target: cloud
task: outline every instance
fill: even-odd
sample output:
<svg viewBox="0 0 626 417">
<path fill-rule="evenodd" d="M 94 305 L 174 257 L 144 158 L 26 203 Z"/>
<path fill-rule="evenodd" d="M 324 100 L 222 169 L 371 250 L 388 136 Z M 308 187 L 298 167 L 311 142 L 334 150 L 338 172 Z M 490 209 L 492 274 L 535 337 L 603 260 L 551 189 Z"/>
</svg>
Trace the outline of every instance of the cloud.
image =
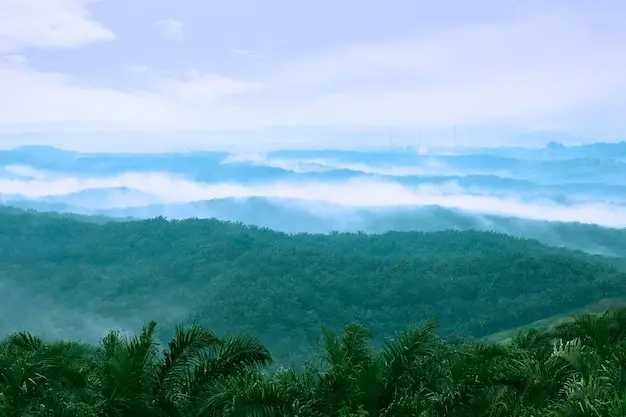
<svg viewBox="0 0 626 417">
<path fill-rule="evenodd" d="M 0 98 L 0 124 L 19 124 L 63 122 L 86 123 L 96 127 L 108 123 L 115 123 L 120 127 L 131 125 L 137 125 L 161 127 L 185 121 L 185 113 L 176 107 L 174 102 L 158 95 L 147 93 L 129 93 L 110 88 L 98 88 L 81 86 L 70 76 L 58 73 L 38 71 L 29 67 L 9 65 L 0 66 L 0 90 L 7 99 Z"/>
<path fill-rule="evenodd" d="M 326 92 L 312 99 L 302 108 L 288 114 L 287 119 L 297 123 L 309 122 L 359 126 L 383 125 L 433 127 L 500 123 L 519 125 L 541 125 L 560 115 L 581 111 L 586 106 L 619 99 L 626 90 L 626 81 L 622 75 L 626 67 L 626 46 L 620 41 L 626 34 L 626 27 L 616 23 L 617 17 L 588 15 L 585 11 L 552 10 L 548 9 L 490 22 L 471 23 L 425 30 L 418 35 L 404 39 L 349 45 L 287 62 L 280 70 L 278 77 L 285 83 L 300 89 L 308 88 Z M 606 25 L 607 31 L 597 28 L 598 20 Z"/>
<path fill-rule="evenodd" d="M 123 91 L 113 88 L 86 86 L 67 74 L 38 71 L 22 61 L 18 62 L 0 60 L 0 89 L 3 93 L 0 99 L 0 126 L 43 124 L 49 126 L 43 130 L 54 130 L 60 125 L 87 126 L 87 130 L 121 130 L 138 128 L 151 131 L 187 129 L 203 125 L 220 125 L 220 120 L 229 119 L 233 110 L 228 106 L 214 106 L 216 100 L 260 88 L 259 84 L 235 80 L 215 75 L 192 72 L 181 77 L 148 77 L 146 81 L 153 85 L 152 90 Z"/>
<path fill-rule="evenodd" d="M 210 102 L 222 98 L 262 89 L 263 85 L 256 82 L 247 82 L 233 79 L 215 74 L 204 74 L 197 71 L 191 71 L 182 77 L 164 77 L 160 79 L 159 85 L 162 90 L 169 95 L 187 102 L 196 103 Z"/>
<path fill-rule="evenodd" d="M 32 179 L 41 179 L 39 180 L 49 179 L 52 175 L 38 169 L 25 165 L 9 165 L 4 167 L 4 170 L 8 173 L 15 176 L 20 177 Z"/>
<path fill-rule="evenodd" d="M 174 41 L 180 41 L 184 40 L 184 23 L 178 20 L 172 19 L 166 19 L 157 22 L 156 24 L 159 29 L 161 33 L 166 39 Z"/>
<path fill-rule="evenodd" d="M 98 41 L 109 41 L 114 39 L 115 35 L 109 30 L 104 28 L 98 23 L 90 19 L 85 6 L 89 2 L 85 0 L 0 0 L 0 53 L 15 52 L 27 47 L 46 48 L 60 47 L 67 48 Z"/>
<path fill-rule="evenodd" d="M 88 190 L 126 187 L 137 192 L 118 194 L 114 200 L 118 207 L 124 204 L 133 206 L 149 200 L 169 204 L 233 197 L 262 197 L 300 200 L 304 203 L 330 203 L 348 208 L 369 207 L 410 207 L 435 205 L 478 213 L 500 215 L 531 219 L 589 223 L 609 227 L 626 227 L 626 206 L 590 201 L 566 206 L 545 199 L 529 200 L 512 196 L 504 197 L 485 194 L 475 194 L 476 190 L 467 190 L 455 183 L 427 184 L 414 187 L 406 186 L 390 181 L 359 178 L 338 182 L 303 181 L 299 182 L 280 181 L 254 185 L 245 185 L 230 183 L 200 183 L 175 175 L 160 172 L 146 173 L 129 172 L 119 175 L 101 178 L 57 176 L 44 179 L 0 179 L 0 194 L 15 194 L 30 198 L 64 195 Z"/>
<path fill-rule="evenodd" d="M 51 132 L 70 127 L 75 131 L 91 132 L 95 130 L 200 131 L 255 130 L 277 126 L 298 128 L 314 126 L 363 129 L 386 127 L 410 129 L 448 130 L 455 125 L 463 127 L 504 127 L 516 129 L 582 130 L 587 135 L 613 136 L 626 131 L 626 78 L 622 77 L 626 69 L 626 24 L 619 5 L 596 8 L 568 5 L 541 7 L 535 2 L 517 12 L 478 21 L 446 22 L 417 29 L 400 37 L 382 36 L 379 41 L 352 42 L 314 53 L 301 48 L 281 57 L 281 61 L 259 60 L 249 68 L 224 64 L 224 72 L 207 71 L 173 72 L 165 78 L 151 65 L 149 75 L 141 78 L 133 88 L 89 83 L 89 79 L 35 68 L 5 59 L 0 69 L 0 130 L 11 131 L 46 130 Z M 59 47 L 114 38 L 113 34 L 88 18 L 84 2 L 68 0 L 41 1 L 42 9 L 34 8 L 35 0 L 12 2 L 0 0 L 0 43 L 6 51 L 26 46 Z M 164 36 L 181 41 L 185 24 L 168 18 L 157 23 Z M 24 17 L 31 7 L 40 26 L 62 28 L 47 37 Z M 7 15 L 27 23 L 20 26 L 2 24 Z M 423 138 L 426 145 L 439 144 L 439 139 Z M 18 11 L 3 13 L 9 3 Z"/>
</svg>

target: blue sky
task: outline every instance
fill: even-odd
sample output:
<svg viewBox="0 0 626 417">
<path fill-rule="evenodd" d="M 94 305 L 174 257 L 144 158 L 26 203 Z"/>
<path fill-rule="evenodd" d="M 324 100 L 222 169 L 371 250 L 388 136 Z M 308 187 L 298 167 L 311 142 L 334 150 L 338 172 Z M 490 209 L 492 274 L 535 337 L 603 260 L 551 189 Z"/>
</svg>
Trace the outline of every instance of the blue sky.
<svg viewBox="0 0 626 417">
<path fill-rule="evenodd" d="M 298 145 L 345 146 L 386 143 L 390 133 L 401 144 L 489 145 L 516 144 L 516 134 L 537 131 L 551 131 L 602 140 L 620 140 L 626 134 L 626 4 L 618 1 L 452 0 L 429 1 L 389 0 L 300 1 L 204 0 L 0 0 L 0 134 L 0 146 L 41 143 L 85 149 L 175 148 L 237 146 L 243 148 Z M 457 136 L 450 134 L 457 125 Z"/>
</svg>

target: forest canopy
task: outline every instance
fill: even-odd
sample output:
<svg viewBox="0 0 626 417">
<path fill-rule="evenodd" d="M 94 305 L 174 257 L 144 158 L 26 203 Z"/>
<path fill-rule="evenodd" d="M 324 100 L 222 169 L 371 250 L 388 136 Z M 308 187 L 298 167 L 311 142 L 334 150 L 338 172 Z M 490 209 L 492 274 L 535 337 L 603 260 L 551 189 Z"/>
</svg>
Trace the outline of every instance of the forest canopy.
<svg viewBox="0 0 626 417">
<path fill-rule="evenodd" d="M 78 218 L 5 209 L 0 212 L 0 287 L 9 298 L 1 305 L 0 333 L 29 330 L 46 337 L 70 337 L 95 342 L 112 327 L 138 332 L 147 316 L 159 322 L 165 335 L 172 332 L 176 323 L 197 323 L 221 335 L 241 332 L 258 338 L 273 354 L 276 364 L 300 364 L 310 357 L 322 324 L 335 330 L 357 320 L 372 332 L 374 342 L 379 345 L 394 331 L 415 322 L 435 317 L 440 335 L 457 334 L 477 338 L 547 317 L 575 310 L 601 299 L 626 294 L 626 275 L 605 258 L 546 246 L 534 240 L 519 239 L 495 233 L 463 231 L 423 232 L 305 234 L 289 235 L 269 230 L 214 220 L 169 221 L 163 218 L 124 222 L 82 221 Z"/>
</svg>

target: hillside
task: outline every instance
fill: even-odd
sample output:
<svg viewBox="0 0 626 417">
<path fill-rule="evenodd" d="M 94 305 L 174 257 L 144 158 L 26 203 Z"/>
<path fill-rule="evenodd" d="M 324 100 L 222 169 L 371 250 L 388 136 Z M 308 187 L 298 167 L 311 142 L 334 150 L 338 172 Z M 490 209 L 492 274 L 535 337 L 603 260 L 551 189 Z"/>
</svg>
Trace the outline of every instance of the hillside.
<svg viewBox="0 0 626 417">
<path fill-rule="evenodd" d="M 59 216 L 7 210 L 0 215 L 0 290 L 10 295 L 0 307 L 0 333 L 28 329 L 44 336 L 80 337 L 92 341 L 102 336 L 112 326 L 137 331 L 147 317 L 154 318 L 170 333 L 175 323 L 195 321 L 219 333 L 244 332 L 261 338 L 279 362 L 300 362 L 309 355 L 322 323 L 335 329 L 355 320 L 364 322 L 378 343 L 396 329 L 432 316 L 437 317 L 442 334 L 455 332 L 479 337 L 576 309 L 603 298 L 626 294 L 626 275 L 604 262 L 601 257 L 544 246 L 538 242 L 482 232 L 397 232 L 381 234 L 290 235 L 213 220 L 168 221 L 164 219 L 96 224 Z"/>
<path fill-rule="evenodd" d="M 623 309 L 626 305 L 626 297 L 611 297 L 602 299 L 571 311 L 547 317 L 519 326 L 501 331 L 487 336 L 484 340 L 492 342 L 501 343 L 509 342 L 520 332 L 534 331 L 545 332 L 549 332 L 560 326 L 570 323 L 578 316 L 582 314 L 598 314 L 608 310 Z"/>
<path fill-rule="evenodd" d="M 547 245 L 563 247 L 611 257 L 626 257 L 626 229 L 607 228 L 592 224 L 536 220 L 485 214 L 437 206 L 382 208 L 348 208 L 331 204 L 320 204 L 294 199 L 274 199 L 251 197 L 247 198 L 227 198 L 176 204 L 160 204 L 104 209 L 88 208 L 84 205 L 55 202 L 51 199 L 37 200 L 19 199 L 8 201 L 12 206 L 44 212 L 79 213 L 112 221 L 152 218 L 162 216 L 172 219 L 201 218 L 211 218 L 254 225 L 288 233 L 328 233 L 332 231 L 349 232 L 384 233 L 388 231 L 423 231 L 464 230 L 493 231 L 517 237 L 537 240 Z M 101 202 L 108 202 L 116 197 L 108 190 L 99 190 Z M 91 221 L 92 217 L 82 217 L 83 220 Z M 598 188 L 598 184 L 590 184 L 591 188 Z"/>
</svg>

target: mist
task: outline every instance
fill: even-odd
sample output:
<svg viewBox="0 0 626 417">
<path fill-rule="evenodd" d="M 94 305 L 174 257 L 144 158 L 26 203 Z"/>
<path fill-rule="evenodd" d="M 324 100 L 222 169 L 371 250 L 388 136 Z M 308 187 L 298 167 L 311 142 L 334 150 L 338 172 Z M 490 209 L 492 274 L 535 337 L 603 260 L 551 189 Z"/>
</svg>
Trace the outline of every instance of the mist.
<svg viewBox="0 0 626 417">
<path fill-rule="evenodd" d="M 29 147 L 0 152 L 0 205 L 40 211 L 98 216 L 96 221 L 124 221 L 162 216 L 170 219 L 211 218 L 247 224 L 287 233 L 361 232 L 467 230 L 492 231 L 617 259 L 626 257 L 626 221 L 626 160 L 621 144 L 598 144 L 578 147 L 554 147 L 532 150 L 510 148 L 466 150 L 438 154 L 426 149 L 378 152 L 285 150 L 265 154 L 251 153 L 197 152 L 173 154 L 85 154 L 44 147 Z M 1 306 L 0 331 L 6 333 L 24 328 L 46 337 L 71 337 L 94 342 L 112 328 L 136 332 L 143 323 L 139 320 L 92 312 L 40 294 L 31 294 L 20 282 L 3 279 L 0 290 L 11 296 Z M 152 317 L 169 328 L 193 315 L 193 306 L 201 295 L 182 287 L 174 299 L 153 289 L 146 289 L 146 299 L 153 300 L 140 311 L 124 317 Z M 124 305 L 124 299 L 115 299 L 116 306 Z M 202 294 L 203 300 L 212 295 Z"/>
<path fill-rule="evenodd" d="M 528 153 L 522 158 L 503 157 L 483 154 L 429 155 L 422 152 L 365 153 L 342 151 L 284 151 L 269 155 L 245 154 L 206 155 L 200 154 L 117 155 L 65 153 L 55 150 L 48 155 L 40 149 L 31 153 L 27 150 L 3 152 L 0 179 L 1 202 L 5 204 L 47 210 L 144 218 L 162 215 L 172 218 L 209 217 L 255 224 L 244 207 L 255 205 L 254 212 L 259 210 L 259 198 L 266 201 L 268 210 L 284 210 L 333 222 L 337 225 L 357 224 L 364 213 L 379 216 L 409 213 L 416 208 L 437 207 L 461 212 L 468 216 L 487 215 L 554 222 L 577 222 L 615 228 L 626 227 L 626 164 L 611 157 L 582 158 L 579 154 L 569 160 L 557 154 L 550 157 Z M 237 207 L 238 216 L 226 215 L 225 204 Z M 59 160 L 64 160 L 65 164 L 54 167 Z M 287 223 L 283 229 L 293 230 Z"/>
</svg>

